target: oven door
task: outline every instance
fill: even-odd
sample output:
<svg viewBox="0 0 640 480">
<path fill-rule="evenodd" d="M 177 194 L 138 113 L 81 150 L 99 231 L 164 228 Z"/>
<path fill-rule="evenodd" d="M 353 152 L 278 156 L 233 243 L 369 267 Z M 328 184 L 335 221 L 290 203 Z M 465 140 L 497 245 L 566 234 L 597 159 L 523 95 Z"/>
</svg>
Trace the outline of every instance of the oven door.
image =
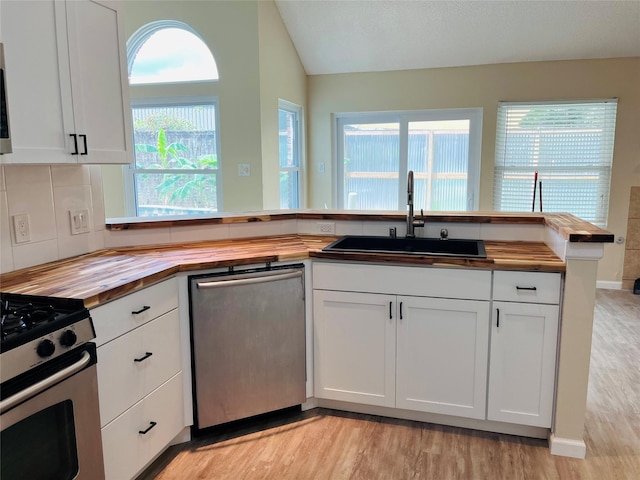
<svg viewBox="0 0 640 480">
<path fill-rule="evenodd" d="M 3 384 L 3 398 L 0 404 L 1 449 L 0 476 L 2 480 L 24 479 L 39 480 L 104 479 L 104 472 L 99 414 L 95 345 L 90 343 L 50 363 L 44 371 L 29 375 L 10 385 Z"/>
</svg>

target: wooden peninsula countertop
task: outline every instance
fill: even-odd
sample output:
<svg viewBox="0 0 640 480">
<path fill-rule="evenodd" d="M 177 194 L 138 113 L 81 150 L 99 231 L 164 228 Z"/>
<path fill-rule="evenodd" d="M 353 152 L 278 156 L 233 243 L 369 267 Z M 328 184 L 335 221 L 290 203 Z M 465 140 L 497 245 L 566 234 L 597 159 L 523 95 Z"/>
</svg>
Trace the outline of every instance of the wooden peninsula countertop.
<svg viewBox="0 0 640 480">
<path fill-rule="evenodd" d="M 455 258 L 414 255 L 389 255 L 373 253 L 353 253 L 323 252 L 323 248 L 337 238 L 332 236 L 291 235 L 285 235 L 204 242 L 107 249 L 96 252 L 6 273 L 0 276 L 0 290 L 4 292 L 83 299 L 87 307 L 91 308 L 126 294 L 148 286 L 180 272 L 189 272 L 214 268 L 302 260 L 309 258 L 403 264 L 494 269 L 507 269 L 541 271 L 565 271 L 566 265 L 551 249 L 541 242 L 513 242 L 485 241 L 486 259 Z"/>
<path fill-rule="evenodd" d="M 304 220 L 370 221 L 375 222 L 406 221 L 406 212 L 395 212 L 389 211 L 381 212 L 342 210 L 293 210 L 285 211 L 280 210 L 236 214 L 232 213 L 188 218 L 178 216 L 154 218 L 144 217 L 133 217 L 107 220 L 106 228 L 113 231 L 162 228 L 166 227 L 231 224 L 264 222 L 299 219 Z M 475 223 L 485 223 L 513 225 L 545 225 L 557 232 L 563 238 L 571 242 L 585 242 L 612 243 L 615 237 L 612 233 L 574 216 L 570 214 L 481 212 L 427 212 L 424 219 L 428 222 Z"/>
</svg>

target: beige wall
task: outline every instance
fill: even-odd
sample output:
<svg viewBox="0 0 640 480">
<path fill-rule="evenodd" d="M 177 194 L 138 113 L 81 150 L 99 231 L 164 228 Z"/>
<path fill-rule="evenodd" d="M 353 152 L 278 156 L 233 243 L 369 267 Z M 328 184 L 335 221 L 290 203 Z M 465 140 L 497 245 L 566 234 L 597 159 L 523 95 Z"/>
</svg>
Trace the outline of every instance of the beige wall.
<svg viewBox="0 0 640 480">
<path fill-rule="evenodd" d="M 274 3 L 270 1 L 214 2 L 188 1 L 126 1 L 125 5 L 126 35 L 128 39 L 139 27 L 156 20 L 171 19 L 185 22 L 197 31 L 211 50 L 217 63 L 220 79 L 213 83 L 166 86 L 131 86 L 131 98 L 188 95 L 216 95 L 219 99 L 220 137 L 222 180 L 222 210 L 228 212 L 279 208 L 278 125 L 277 109 L 279 97 L 303 106 L 306 102 L 306 74 Z M 124 216 L 121 206 L 108 200 L 117 197 L 120 190 L 120 181 L 106 186 L 107 191 L 107 216 Z M 251 173 L 249 177 L 238 177 L 238 166 L 242 162 L 250 165 Z M 105 178 L 114 179 L 113 167 L 105 167 Z"/>
<path fill-rule="evenodd" d="M 238 2 L 164 1 L 129 1 L 124 2 L 125 29 L 127 39 L 142 26 L 154 21 L 168 19 L 181 21 L 189 25 L 199 34 L 210 49 L 216 61 L 220 77 L 218 82 L 179 85 L 135 86 L 130 91 L 131 98 L 142 98 L 176 96 L 217 96 L 219 100 L 220 163 L 222 180 L 222 206 L 224 211 L 254 210 L 262 205 L 262 179 L 259 52 L 258 37 L 258 3 L 254 1 Z M 107 204 L 107 216 L 122 216 L 125 212 L 118 212 L 108 198 L 111 193 L 117 194 L 119 185 L 105 185 Z M 251 173 L 249 177 L 238 177 L 238 165 L 242 163 L 250 164 Z M 112 174 L 105 174 L 105 178 L 112 178 Z"/>
<path fill-rule="evenodd" d="M 260 88 L 262 138 L 262 170 L 263 174 L 262 191 L 263 200 L 262 209 L 279 209 L 279 153 L 278 130 L 278 100 L 283 99 L 300 106 L 306 105 L 306 74 L 277 9 L 273 2 L 259 2 Z"/>
<path fill-rule="evenodd" d="M 640 58 L 575 61 L 539 62 L 389 72 L 310 76 L 308 80 L 308 99 L 310 208 L 321 208 L 325 205 L 333 206 L 332 135 L 332 113 L 344 112 L 483 107 L 483 120 L 480 210 L 492 209 L 492 197 L 497 105 L 499 101 L 539 100 L 619 97 L 608 229 L 617 235 L 626 235 L 630 187 L 640 181 L 640 137 L 637 132 L 640 121 Z M 624 246 L 613 244 L 606 247 L 604 259 L 599 263 L 598 280 L 621 281 Z M 325 174 L 318 173 L 319 163 L 325 164 Z"/>
</svg>

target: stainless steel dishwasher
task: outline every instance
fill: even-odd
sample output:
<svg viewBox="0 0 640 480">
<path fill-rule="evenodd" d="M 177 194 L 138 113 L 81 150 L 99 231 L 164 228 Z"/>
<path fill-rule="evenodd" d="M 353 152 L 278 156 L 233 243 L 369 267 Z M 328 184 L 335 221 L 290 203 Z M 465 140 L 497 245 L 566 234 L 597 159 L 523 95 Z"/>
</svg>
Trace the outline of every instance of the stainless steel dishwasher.
<svg viewBox="0 0 640 480">
<path fill-rule="evenodd" d="M 218 274 L 189 276 L 194 400 L 194 428 L 198 430 L 232 421 L 301 404 L 305 401 L 305 318 L 304 295 L 304 264 L 269 267 Z"/>
</svg>

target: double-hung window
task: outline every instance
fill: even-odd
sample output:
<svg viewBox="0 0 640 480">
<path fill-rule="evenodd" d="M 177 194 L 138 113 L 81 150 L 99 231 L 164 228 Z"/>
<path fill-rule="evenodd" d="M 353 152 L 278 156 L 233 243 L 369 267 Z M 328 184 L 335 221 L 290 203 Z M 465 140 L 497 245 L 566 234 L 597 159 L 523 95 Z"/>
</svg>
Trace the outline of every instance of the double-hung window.
<svg viewBox="0 0 640 480">
<path fill-rule="evenodd" d="M 478 209 L 482 115 L 482 108 L 437 110 L 343 114 L 336 115 L 336 136 L 337 208 L 364 210 L 403 210 L 407 202 L 407 175 L 410 170 L 414 172 L 414 204 L 416 208 L 431 211 L 465 211 Z"/>
<path fill-rule="evenodd" d="M 617 105 L 615 98 L 610 100 L 518 103 L 512 102 L 501 102 L 498 107 L 494 180 L 494 209 L 501 211 L 527 211 L 566 212 L 600 226 L 606 226 L 607 220 Z M 538 180 L 535 184 L 536 172 Z"/>
<path fill-rule="evenodd" d="M 280 209 L 295 209 L 301 207 L 302 187 L 302 128 L 302 107 L 280 99 L 278 112 L 279 126 L 279 168 L 280 202 Z"/>
<path fill-rule="evenodd" d="M 217 131 L 217 102 L 215 98 L 202 98 L 188 102 L 183 98 L 175 104 L 165 99 L 155 99 L 136 100 L 132 102 L 135 157 L 134 165 L 127 169 L 130 188 L 134 193 L 131 208 L 136 216 L 205 214 L 218 211 L 220 206 L 220 191 L 218 187 L 219 167 L 219 145 Z"/>
</svg>

